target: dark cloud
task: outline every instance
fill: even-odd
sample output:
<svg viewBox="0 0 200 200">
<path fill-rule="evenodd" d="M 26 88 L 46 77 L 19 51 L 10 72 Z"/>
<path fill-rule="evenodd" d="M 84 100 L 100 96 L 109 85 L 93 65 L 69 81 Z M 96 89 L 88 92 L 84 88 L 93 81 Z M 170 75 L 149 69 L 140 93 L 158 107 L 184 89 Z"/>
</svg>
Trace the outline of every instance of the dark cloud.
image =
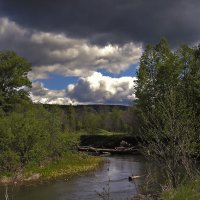
<svg viewBox="0 0 200 200">
<path fill-rule="evenodd" d="M 90 39 L 92 42 L 101 44 L 110 43 L 123 43 L 131 41 L 137 42 L 157 42 L 160 37 L 164 36 L 174 45 L 183 42 L 193 43 L 198 40 L 200 32 L 199 20 L 200 14 L 200 0 L 140 0 L 59 0 L 44 0 L 40 1 L 36 0 L 1 0 L 0 10 L 2 15 L 6 16 L 24 26 L 35 29 L 51 32 L 62 32 L 70 36 Z"/>
<path fill-rule="evenodd" d="M 67 37 L 63 34 L 55 34 L 44 32 L 34 31 L 19 25 L 13 21 L 0 17 L 0 50 L 7 49 L 13 50 L 31 61 L 33 68 L 31 73 L 29 73 L 29 77 L 31 80 L 47 78 L 49 73 L 54 73 L 66 76 L 81 76 L 86 75 L 99 69 L 105 69 L 110 72 L 117 73 L 127 69 L 130 65 L 138 63 L 139 58 L 142 52 L 142 46 L 132 43 L 128 43 L 121 46 L 111 45 L 102 46 L 91 44 L 88 40 L 80 39 L 75 39 Z"/>
</svg>

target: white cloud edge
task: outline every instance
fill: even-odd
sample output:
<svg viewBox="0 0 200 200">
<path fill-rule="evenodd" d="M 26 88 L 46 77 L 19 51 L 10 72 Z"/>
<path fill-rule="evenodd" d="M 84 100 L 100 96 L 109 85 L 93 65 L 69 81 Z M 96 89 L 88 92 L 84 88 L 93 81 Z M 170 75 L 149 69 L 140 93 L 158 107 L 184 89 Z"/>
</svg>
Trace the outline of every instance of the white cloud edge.
<svg viewBox="0 0 200 200">
<path fill-rule="evenodd" d="M 104 76 L 98 72 L 94 72 L 93 74 L 87 77 L 81 77 L 76 84 L 69 84 L 66 88 L 66 90 L 52 90 L 45 88 L 41 82 L 34 82 L 32 90 L 30 92 L 30 97 L 34 103 L 57 104 L 66 105 L 73 104 L 71 105 L 86 104 L 120 104 L 127 105 L 132 103 L 135 99 L 134 89 L 136 77 L 127 77 L 113 78 L 108 76 Z"/>
</svg>

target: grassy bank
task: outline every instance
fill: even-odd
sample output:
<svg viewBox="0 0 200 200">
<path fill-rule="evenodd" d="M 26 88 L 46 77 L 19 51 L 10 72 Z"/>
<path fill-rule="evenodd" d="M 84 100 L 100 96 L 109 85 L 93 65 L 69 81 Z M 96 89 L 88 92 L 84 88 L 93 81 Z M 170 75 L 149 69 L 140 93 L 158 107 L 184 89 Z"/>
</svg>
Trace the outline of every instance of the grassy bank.
<svg viewBox="0 0 200 200">
<path fill-rule="evenodd" d="M 7 175 L 9 176 L 5 176 L 5 174 L 0 177 L 0 183 L 3 184 L 21 183 L 32 182 L 30 181 L 46 180 L 55 179 L 60 177 L 64 177 L 67 179 L 73 176 L 96 169 L 103 161 L 103 159 L 99 157 L 90 156 L 82 153 L 73 153 L 69 151 L 63 156 L 63 158 L 58 161 L 55 161 L 48 164 L 44 166 L 39 166 L 35 164 L 30 164 L 24 168 L 23 173 L 18 174 L 14 179 L 12 174 Z"/>
<path fill-rule="evenodd" d="M 22 169 L 16 174 L 14 174 L 7 172 L 0 174 L 0 184 L 11 184 L 15 182 L 18 183 L 24 183 L 33 181 L 54 179 L 59 177 L 63 177 L 63 176 L 67 179 L 75 175 L 79 175 L 80 174 L 88 171 L 93 170 L 99 166 L 104 160 L 100 157 L 96 157 L 77 152 L 76 151 L 78 145 L 82 144 L 84 139 L 85 145 L 103 146 L 105 145 L 111 147 L 119 146 L 122 140 L 132 141 L 132 137 L 123 133 L 113 133 L 101 130 L 96 135 L 92 135 L 85 133 L 63 133 L 62 138 L 64 148 L 65 152 L 59 160 L 55 161 L 51 161 L 51 159 L 47 160 L 40 164 L 37 162 L 30 162 Z"/>
<path fill-rule="evenodd" d="M 26 173 L 25 171 L 26 176 L 30 176 L 32 174 L 37 173 L 41 175 L 41 178 L 49 179 L 50 178 L 56 178 L 61 176 L 65 176 L 70 177 L 94 169 L 99 166 L 99 165 L 103 158 L 86 155 L 87 154 L 77 153 L 67 152 L 64 156 L 62 160 L 56 162 L 50 163 L 47 167 L 30 166 L 26 168 Z"/>
<path fill-rule="evenodd" d="M 187 184 L 181 186 L 174 190 L 167 191 L 163 193 L 163 200 L 199 200 L 200 198 L 200 179 L 199 179 L 197 180 L 196 180 Z"/>
</svg>

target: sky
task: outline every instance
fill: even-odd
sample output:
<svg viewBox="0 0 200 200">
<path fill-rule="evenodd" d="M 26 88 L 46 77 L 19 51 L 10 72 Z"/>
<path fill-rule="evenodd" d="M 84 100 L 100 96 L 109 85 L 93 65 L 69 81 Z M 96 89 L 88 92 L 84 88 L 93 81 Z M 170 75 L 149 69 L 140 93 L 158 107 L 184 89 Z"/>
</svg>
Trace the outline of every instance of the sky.
<svg viewBox="0 0 200 200">
<path fill-rule="evenodd" d="M 27 75 L 32 82 L 32 88 L 30 91 L 30 96 L 33 102 L 47 103 L 52 104 L 112 104 L 129 105 L 135 100 L 134 89 L 136 77 L 136 72 L 139 66 L 139 61 L 146 44 L 151 43 L 156 45 L 163 36 L 167 39 L 171 47 L 175 48 L 179 45 L 185 43 L 189 45 L 195 45 L 199 43 L 200 29 L 200 0 L 56 0 L 0 0 L 0 50 L 12 50 L 29 60 L 32 64 L 32 71 Z"/>
</svg>

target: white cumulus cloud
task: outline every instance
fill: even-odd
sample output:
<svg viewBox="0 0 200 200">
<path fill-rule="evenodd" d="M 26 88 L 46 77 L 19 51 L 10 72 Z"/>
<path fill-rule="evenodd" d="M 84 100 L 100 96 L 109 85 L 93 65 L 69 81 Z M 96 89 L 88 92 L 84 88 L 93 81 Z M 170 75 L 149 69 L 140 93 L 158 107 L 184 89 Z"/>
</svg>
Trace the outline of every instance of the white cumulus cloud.
<svg viewBox="0 0 200 200">
<path fill-rule="evenodd" d="M 114 78 L 107 76 L 103 76 L 101 73 L 95 72 L 90 76 L 80 78 L 78 82 L 75 84 L 71 84 L 67 87 L 66 92 L 66 96 L 70 98 L 75 99 L 79 102 L 87 103 L 91 103 L 91 102 L 95 103 L 110 104 L 130 104 L 135 98 L 134 91 L 134 87 L 136 78 L 132 77 L 128 77 Z"/>
<path fill-rule="evenodd" d="M 32 84 L 32 88 L 30 92 L 30 96 L 33 102 L 41 103 L 54 104 L 91 104 L 89 103 L 98 104 L 128 104 L 132 103 L 135 99 L 134 91 L 134 87 L 136 78 L 130 77 L 112 78 L 108 76 L 103 76 L 101 73 L 95 72 L 91 75 L 86 77 L 81 77 L 76 84 L 69 84 L 65 90 L 52 90 L 45 88 L 41 82 L 35 82 Z"/>
<path fill-rule="evenodd" d="M 65 90 L 52 90 L 45 88 L 43 84 L 40 82 L 36 82 L 32 83 L 32 88 L 30 92 L 30 96 L 31 100 L 35 103 L 50 104 L 58 104 L 62 105 L 77 104 L 77 102 L 76 101 L 69 98 L 65 96 Z"/>
</svg>

